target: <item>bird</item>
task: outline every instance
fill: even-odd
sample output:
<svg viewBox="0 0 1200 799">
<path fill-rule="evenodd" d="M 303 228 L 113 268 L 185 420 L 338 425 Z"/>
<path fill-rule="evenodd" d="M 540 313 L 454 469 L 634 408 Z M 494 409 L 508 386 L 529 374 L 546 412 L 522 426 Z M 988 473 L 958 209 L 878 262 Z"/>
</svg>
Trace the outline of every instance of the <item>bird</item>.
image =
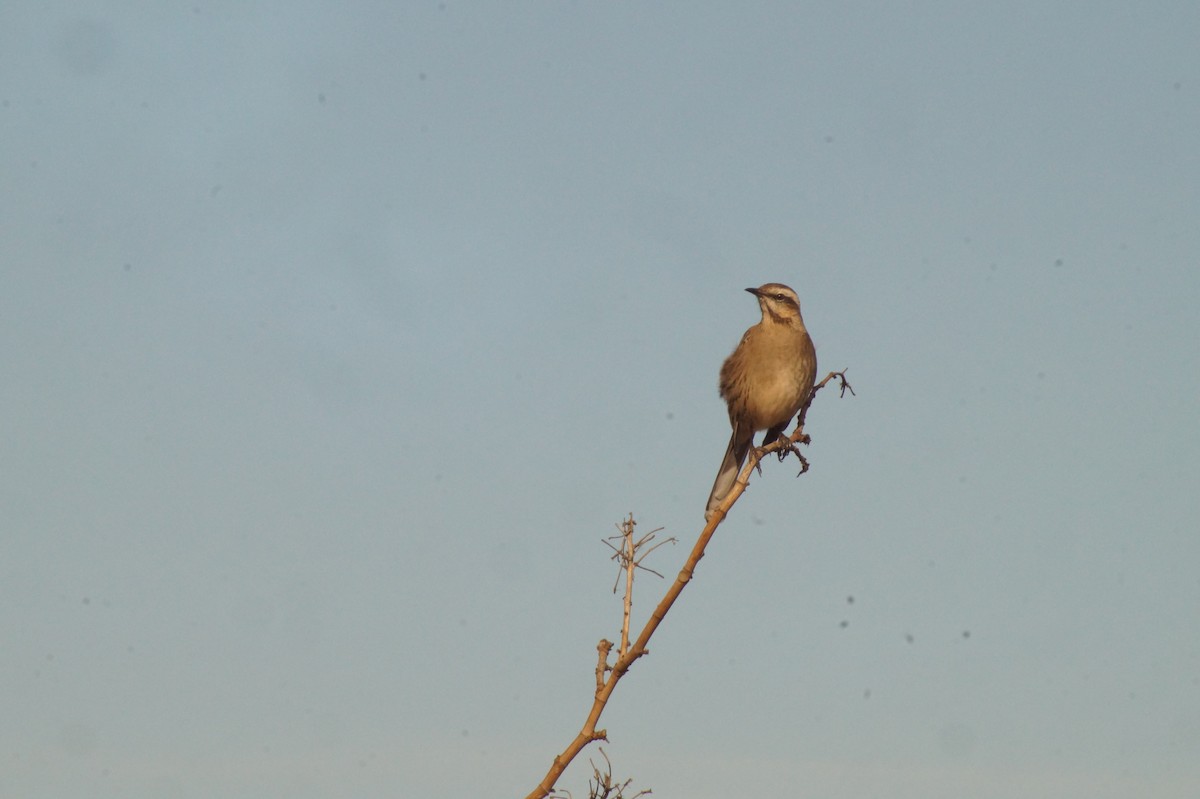
<svg viewBox="0 0 1200 799">
<path fill-rule="evenodd" d="M 817 362 L 815 348 L 803 321 L 798 295 L 792 288 L 780 283 L 768 283 L 757 288 L 744 289 L 757 298 L 762 314 L 761 321 L 746 330 L 739 344 L 722 365 L 719 378 L 719 394 L 726 401 L 732 434 L 706 506 L 705 519 L 710 520 L 714 511 L 732 488 L 758 431 L 767 430 L 761 445 L 766 446 L 779 438 L 811 394 L 815 379 Z"/>
</svg>

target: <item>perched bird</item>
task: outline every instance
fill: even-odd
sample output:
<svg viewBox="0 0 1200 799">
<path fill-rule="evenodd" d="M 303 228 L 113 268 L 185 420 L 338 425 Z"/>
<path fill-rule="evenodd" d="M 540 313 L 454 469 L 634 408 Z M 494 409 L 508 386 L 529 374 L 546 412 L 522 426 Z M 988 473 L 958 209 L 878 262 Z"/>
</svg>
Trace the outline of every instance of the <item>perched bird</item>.
<svg viewBox="0 0 1200 799">
<path fill-rule="evenodd" d="M 802 319 L 798 296 L 792 288 L 779 283 L 769 283 L 759 287 L 745 290 L 757 297 L 762 313 L 761 321 L 746 331 L 737 347 L 721 367 L 719 382 L 720 395 L 727 403 L 732 434 L 707 504 L 705 519 L 710 519 L 714 509 L 726 496 L 737 478 L 757 431 L 766 430 L 762 445 L 766 446 L 779 438 L 811 393 L 816 375 L 816 355 L 814 346 Z"/>
</svg>

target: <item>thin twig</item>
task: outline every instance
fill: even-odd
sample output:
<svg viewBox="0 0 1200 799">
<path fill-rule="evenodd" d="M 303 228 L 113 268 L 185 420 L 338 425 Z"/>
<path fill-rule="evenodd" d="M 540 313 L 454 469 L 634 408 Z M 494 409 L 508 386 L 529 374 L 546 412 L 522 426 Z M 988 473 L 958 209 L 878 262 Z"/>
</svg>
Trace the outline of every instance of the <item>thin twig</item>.
<svg viewBox="0 0 1200 799">
<path fill-rule="evenodd" d="M 636 567 L 635 552 L 635 545 L 633 534 L 635 523 L 631 513 L 625 524 L 625 548 L 624 552 L 626 587 L 624 598 L 623 618 L 621 634 L 621 643 L 618 656 L 622 656 L 627 652 L 629 644 L 629 629 L 632 606 L 632 598 L 634 578 L 634 571 Z"/>
</svg>

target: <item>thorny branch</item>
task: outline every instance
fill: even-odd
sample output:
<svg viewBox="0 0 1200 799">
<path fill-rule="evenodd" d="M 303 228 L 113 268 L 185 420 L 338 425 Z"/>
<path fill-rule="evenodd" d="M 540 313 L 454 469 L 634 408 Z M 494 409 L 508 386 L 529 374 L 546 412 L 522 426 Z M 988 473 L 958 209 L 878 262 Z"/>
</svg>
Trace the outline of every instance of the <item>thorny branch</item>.
<svg viewBox="0 0 1200 799">
<path fill-rule="evenodd" d="M 714 511 L 698 537 L 684 565 L 632 645 L 628 645 L 625 632 L 616 662 L 608 667 L 606 658 L 613 644 L 603 639 L 597 648 L 601 656 L 596 671 L 597 686 L 592 707 L 581 730 L 563 752 L 555 757 L 547 774 L 526 799 L 543 799 L 550 796 L 558 779 L 573 760 L 589 743 L 599 740 L 608 741 L 606 730 L 595 728 L 617 684 L 637 659 L 649 653 L 648 643 L 682 591 L 691 579 L 716 529 L 725 518 L 730 508 L 745 491 L 751 474 L 760 468 L 760 462 L 767 454 L 778 452 L 782 461 L 790 451 L 801 459 L 801 474 L 808 470 L 808 462 L 798 450 L 797 444 L 808 444 L 811 440 L 804 430 L 807 412 L 817 393 L 832 380 L 838 381 L 841 397 L 847 392 L 855 393 L 845 377 L 846 369 L 829 374 L 815 386 L 798 413 L 796 428 L 789 436 L 782 436 L 764 447 L 753 448 L 733 487 Z M 621 560 L 627 581 L 627 598 L 623 626 L 627 627 L 631 601 L 631 577 L 634 570 L 627 561 Z M 626 553 L 625 534 L 632 541 L 633 520 L 631 515 L 623 525 L 622 546 L 608 545 L 620 554 Z"/>
</svg>

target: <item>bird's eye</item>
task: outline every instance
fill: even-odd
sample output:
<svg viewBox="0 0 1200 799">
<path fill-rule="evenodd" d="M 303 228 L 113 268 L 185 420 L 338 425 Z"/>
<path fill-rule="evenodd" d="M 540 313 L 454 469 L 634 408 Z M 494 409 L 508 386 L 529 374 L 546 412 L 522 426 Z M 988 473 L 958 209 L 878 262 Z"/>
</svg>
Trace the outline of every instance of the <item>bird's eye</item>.
<svg viewBox="0 0 1200 799">
<path fill-rule="evenodd" d="M 785 295 L 781 293 L 778 293 L 773 296 L 777 300 L 782 301 L 785 299 Z"/>
</svg>

